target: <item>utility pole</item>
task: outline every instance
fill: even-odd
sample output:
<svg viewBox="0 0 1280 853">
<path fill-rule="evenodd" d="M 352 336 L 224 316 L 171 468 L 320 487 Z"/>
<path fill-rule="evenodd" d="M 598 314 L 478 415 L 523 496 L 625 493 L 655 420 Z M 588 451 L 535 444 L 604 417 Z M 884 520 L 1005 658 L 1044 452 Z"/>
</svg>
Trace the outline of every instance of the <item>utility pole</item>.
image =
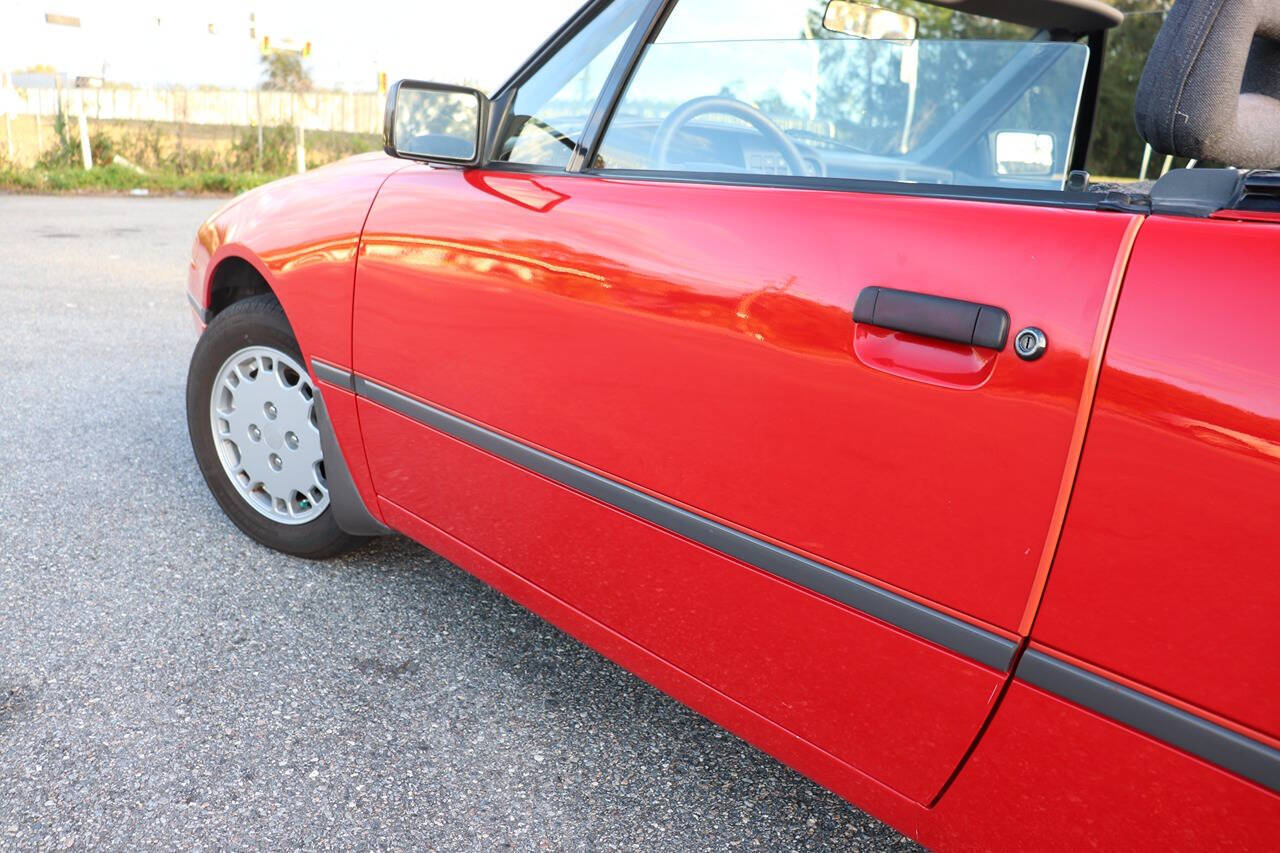
<svg viewBox="0 0 1280 853">
<path fill-rule="evenodd" d="M 288 37 L 279 40 L 273 45 L 270 35 L 261 34 L 255 28 L 251 28 L 251 34 L 260 37 L 260 49 L 263 56 L 274 54 L 292 54 L 299 57 L 299 67 L 305 79 L 305 70 L 301 70 L 301 59 L 311 56 L 312 46 L 311 41 L 297 41 Z M 292 89 L 290 93 L 290 110 L 295 132 L 296 173 L 301 174 L 306 171 L 305 135 L 299 103 L 300 97 L 298 90 L 303 80 L 291 81 Z M 259 144 L 261 152 L 261 129 L 259 129 Z"/>
</svg>

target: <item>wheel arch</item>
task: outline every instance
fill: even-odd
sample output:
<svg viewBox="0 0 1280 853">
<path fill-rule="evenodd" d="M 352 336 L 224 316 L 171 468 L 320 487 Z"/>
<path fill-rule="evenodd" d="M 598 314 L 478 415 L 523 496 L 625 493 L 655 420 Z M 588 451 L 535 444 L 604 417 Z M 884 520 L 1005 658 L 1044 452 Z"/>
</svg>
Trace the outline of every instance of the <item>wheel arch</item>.
<svg viewBox="0 0 1280 853">
<path fill-rule="evenodd" d="M 351 158 L 301 176 L 285 178 L 246 193 L 213 212 L 196 231 L 187 278 L 187 290 L 199 335 L 218 314 L 250 297 L 270 294 L 282 309 L 313 380 L 315 359 L 351 372 L 353 367 L 351 342 L 357 258 L 364 224 L 379 190 L 389 175 L 409 165 L 380 152 Z M 378 520 L 377 496 L 368 469 L 353 392 L 327 383 L 322 391 L 323 404 L 336 444 L 354 481 L 360 508 Z"/>
<path fill-rule="evenodd" d="M 206 312 L 206 323 L 231 306 L 256 296 L 271 296 L 278 303 L 302 353 L 308 371 L 314 375 L 309 344 L 290 310 L 290 288 L 280 286 L 261 259 L 242 244 L 228 244 L 221 247 L 210 260 L 204 288 Z M 317 383 L 317 414 L 326 464 L 331 505 L 339 527 L 349 534 L 366 537 L 384 535 L 390 532 L 371 508 L 375 504 L 363 495 L 349 461 L 352 451 L 345 450 L 330 412 L 330 405 L 344 402 L 331 397 L 336 391 L 327 392 Z M 351 417 L 345 417 L 342 432 L 349 443 L 355 443 L 358 453 L 354 460 L 363 464 L 363 441 Z M 362 464 L 358 471 L 367 477 L 367 472 Z"/>
<path fill-rule="evenodd" d="M 248 252 L 239 253 L 229 252 L 215 262 L 210 264 L 210 272 L 206 281 L 205 305 L 209 320 L 237 302 L 259 295 L 272 295 L 283 305 L 277 292 L 260 266 L 247 258 Z"/>
</svg>

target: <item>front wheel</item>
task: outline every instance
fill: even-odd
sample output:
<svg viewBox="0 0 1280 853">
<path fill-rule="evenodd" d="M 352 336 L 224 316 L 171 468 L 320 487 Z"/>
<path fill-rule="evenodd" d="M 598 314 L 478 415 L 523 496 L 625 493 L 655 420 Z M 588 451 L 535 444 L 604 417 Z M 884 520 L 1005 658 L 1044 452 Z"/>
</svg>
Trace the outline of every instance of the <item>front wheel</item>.
<svg viewBox="0 0 1280 853">
<path fill-rule="evenodd" d="M 270 548 L 301 557 L 320 559 L 339 554 L 362 541 L 340 530 L 331 509 L 316 408 L 316 391 L 304 366 L 299 347 L 279 303 L 269 295 L 239 301 L 214 318 L 196 345 L 189 368 L 186 397 L 188 426 L 193 449 L 206 483 L 228 517 L 246 534 Z"/>
</svg>

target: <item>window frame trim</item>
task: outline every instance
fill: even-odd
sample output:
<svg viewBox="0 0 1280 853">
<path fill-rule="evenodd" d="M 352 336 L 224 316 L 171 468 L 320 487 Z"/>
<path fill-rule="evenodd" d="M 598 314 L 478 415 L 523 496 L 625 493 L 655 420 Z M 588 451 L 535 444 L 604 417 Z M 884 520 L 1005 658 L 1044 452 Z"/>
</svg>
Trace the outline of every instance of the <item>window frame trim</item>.
<svg viewBox="0 0 1280 853">
<path fill-rule="evenodd" d="M 676 0 L 649 0 L 631 32 L 602 87 L 580 137 L 577 150 L 571 158 L 566 170 L 571 173 L 581 173 L 594 162 L 606 132 L 613 119 L 622 97 L 634 76 L 647 47 L 656 37 L 670 12 L 674 7 Z"/>
<path fill-rule="evenodd" d="M 636 21 L 592 107 L 577 146 L 565 168 L 492 160 L 519 88 L 615 0 L 590 0 L 538 49 L 493 95 L 492 124 L 480 168 L 501 172 L 682 184 L 802 189 L 1056 207 L 1087 210 L 1106 210 L 1103 194 L 1081 191 L 928 184 L 860 179 L 684 171 L 626 170 L 602 170 L 591 168 L 623 96 L 635 74 L 646 48 L 653 43 L 679 0 L 651 0 Z M 1090 49 L 1081 102 L 1077 107 L 1076 126 L 1068 162 L 1072 169 L 1087 156 L 1105 54 L 1105 32 L 1081 34 Z"/>
<path fill-rule="evenodd" d="M 544 42 L 491 97 L 491 115 L 481 167 L 486 168 L 502 167 L 504 171 L 514 167 L 543 171 L 549 167 L 532 164 L 518 164 L 493 159 L 504 142 L 503 134 L 520 88 L 558 54 L 603 12 L 618 0 L 588 0 L 578 11 Z M 649 0 L 634 24 L 593 104 L 575 149 L 566 168 L 552 167 L 557 174 L 576 173 L 575 165 L 583 162 L 584 141 L 592 131 L 600 131 L 591 124 L 596 119 L 603 98 L 617 82 L 622 68 L 633 68 L 645 45 L 641 38 L 647 39 L 655 18 L 656 7 L 673 4 L 675 0 Z"/>
</svg>

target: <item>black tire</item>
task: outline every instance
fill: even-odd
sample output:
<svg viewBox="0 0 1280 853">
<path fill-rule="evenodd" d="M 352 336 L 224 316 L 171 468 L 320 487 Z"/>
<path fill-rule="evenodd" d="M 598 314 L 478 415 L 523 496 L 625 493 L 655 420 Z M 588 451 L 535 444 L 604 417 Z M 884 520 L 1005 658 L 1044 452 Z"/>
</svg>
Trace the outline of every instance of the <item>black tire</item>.
<svg viewBox="0 0 1280 853">
<path fill-rule="evenodd" d="M 301 352 L 282 308 L 273 296 L 263 295 L 243 300 L 230 306 L 214 318 L 198 341 L 189 366 L 186 394 L 188 428 L 194 454 L 210 491 L 228 517 L 239 529 L 258 542 L 279 552 L 310 559 L 326 559 L 342 553 L 364 542 L 363 538 L 349 535 L 338 527 L 331 507 L 311 521 L 301 524 L 286 524 L 272 520 L 253 508 L 233 483 L 221 463 L 210 424 L 210 409 L 213 384 L 222 365 L 240 349 L 250 346 L 269 346 L 289 355 L 300 365 L 304 364 Z"/>
</svg>

